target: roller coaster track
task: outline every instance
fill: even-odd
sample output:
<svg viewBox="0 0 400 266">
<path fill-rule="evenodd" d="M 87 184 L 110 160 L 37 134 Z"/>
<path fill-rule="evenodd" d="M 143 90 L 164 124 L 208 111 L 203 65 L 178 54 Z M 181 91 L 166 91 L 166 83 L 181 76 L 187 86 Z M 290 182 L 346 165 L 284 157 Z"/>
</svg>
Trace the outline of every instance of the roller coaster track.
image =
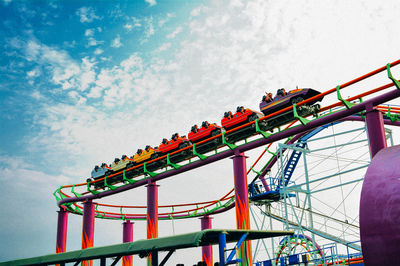
<svg viewBox="0 0 400 266">
<path fill-rule="evenodd" d="M 238 153 L 243 152 L 293 136 L 307 132 L 328 123 L 348 118 L 352 116 L 353 120 L 362 120 L 362 117 L 356 118 L 353 115 L 360 114 L 366 110 L 376 107 L 381 104 L 396 98 L 400 96 L 400 89 L 397 84 L 391 83 L 349 98 L 345 101 L 340 97 L 339 90 L 372 76 L 387 69 L 390 74 L 389 67 L 383 67 L 365 75 L 308 99 L 297 104 L 299 106 L 316 100 L 332 93 L 337 92 L 340 101 L 331 105 L 321 108 L 321 115 L 312 121 L 305 120 L 304 118 L 296 117 L 302 124 L 285 129 L 274 134 L 269 134 L 258 129 L 257 134 L 262 137 L 250 142 L 246 140 L 244 144 L 237 146 L 231 143 L 226 143 L 225 138 L 223 141 L 228 149 L 222 151 L 214 155 L 204 156 L 196 155 L 200 159 L 196 161 L 190 161 L 185 165 L 170 165 L 172 169 L 159 173 L 152 173 L 145 170 L 146 177 L 139 180 L 132 180 L 125 185 L 119 186 L 108 186 L 108 190 L 102 191 L 96 191 L 90 190 L 87 183 L 63 186 L 56 190 L 54 194 L 58 202 L 59 206 L 64 205 L 69 207 L 76 202 L 88 200 L 97 199 L 121 192 L 179 174 L 231 156 Z M 227 133 L 253 125 L 257 128 L 258 122 L 289 111 L 293 108 L 288 107 L 274 113 L 226 132 Z M 349 102 L 354 101 L 366 96 L 391 87 L 396 84 L 397 89 L 375 97 L 366 101 L 349 105 Z M 398 116 L 392 114 L 400 111 L 400 108 L 394 107 L 383 107 L 383 111 L 387 111 L 388 115 L 393 125 L 399 125 Z M 221 208 L 214 209 L 213 213 L 219 213 L 233 207 L 233 204 L 220 204 Z M 74 191 L 75 187 L 83 187 L 87 186 L 87 191 L 81 194 Z M 71 192 L 74 196 L 66 194 L 62 189 L 71 188 Z M 220 137 L 224 138 L 223 133 L 205 140 L 208 141 Z M 190 146 L 170 154 L 172 154 L 193 148 L 194 147 Z M 332 111 L 333 109 L 345 105 L 346 107 L 339 110 Z M 391 67 L 399 64 L 400 60 L 391 63 Z M 148 163 L 161 159 L 168 156 L 164 156 L 150 161 Z M 125 215 L 121 214 L 116 215 L 121 218 Z M 398 81 L 392 79 L 393 83 Z M 128 171 L 133 168 L 125 170 Z M 226 196 L 231 193 L 230 191 Z"/>
<path fill-rule="evenodd" d="M 159 213 L 159 219 L 164 220 L 194 218 L 206 215 L 212 215 L 225 212 L 233 208 L 235 205 L 232 194 L 233 190 L 230 191 L 218 200 L 204 202 L 159 206 L 160 209 L 169 208 L 173 210 L 172 212 Z M 129 208 L 145 209 L 147 206 L 125 206 L 95 203 L 96 205 L 96 217 L 99 218 L 116 219 L 121 220 L 121 216 L 124 219 L 145 220 L 147 215 L 143 214 L 128 214 L 122 213 L 122 209 L 131 209 Z M 340 123 L 340 122 L 324 125 L 311 131 L 305 133 L 301 133 L 285 142 L 288 145 L 293 144 L 297 141 L 300 143 L 306 141 L 328 127 L 333 124 Z M 262 169 L 270 168 L 274 165 L 281 154 L 278 153 L 273 156 Z M 81 215 L 83 207 L 74 203 L 70 206 L 69 211 L 76 213 Z M 97 210 L 98 206 L 112 207 L 120 210 L 120 213 L 113 212 L 109 212 Z M 362 121 L 361 116 L 349 116 L 342 120 L 344 121 Z M 193 208 L 182 211 L 173 211 L 174 208 L 182 207 L 185 206 L 196 206 Z M 386 117 L 383 122 L 386 124 L 400 126 L 400 122 L 394 123 Z M 337 221 L 334 218 L 325 216 L 319 213 L 312 213 L 327 218 L 340 222 L 348 226 L 354 226 L 339 220 Z M 248 175 L 258 161 L 264 154 L 268 150 L 264 150 L 258 159 L 254 163 L 247 173 Z M 257 174 L 253 181 L 264 176 L 262 173 L 255 171 Z M 282 152 L 287 151 L 284 148 Z"/>
</svg>

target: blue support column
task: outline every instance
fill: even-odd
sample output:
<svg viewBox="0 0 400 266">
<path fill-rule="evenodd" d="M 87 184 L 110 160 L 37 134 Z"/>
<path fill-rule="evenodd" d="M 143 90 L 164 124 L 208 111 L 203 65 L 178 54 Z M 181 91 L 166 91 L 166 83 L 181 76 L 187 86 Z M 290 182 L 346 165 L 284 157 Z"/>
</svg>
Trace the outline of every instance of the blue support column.
<svg viewBox="0 0 400 266">
<path fill-rule="evenodd" d="M 223 233 L 222 232 L 219 236 L 219 250 L 220 266 L 225 266 L 225 257 L 226 239 L 226 235 Z"/>
</svg>

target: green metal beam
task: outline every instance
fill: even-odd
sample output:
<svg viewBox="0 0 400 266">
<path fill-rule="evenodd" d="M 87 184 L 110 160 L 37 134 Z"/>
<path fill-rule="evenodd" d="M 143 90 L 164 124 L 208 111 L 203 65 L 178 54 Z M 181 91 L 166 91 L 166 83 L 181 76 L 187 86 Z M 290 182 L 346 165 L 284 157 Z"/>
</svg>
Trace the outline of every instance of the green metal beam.
<svg viewBox="0 0 400 266">
<path fill-rule="evenodd" d="M 264 231 L 252 230 L 210 229 L 202 231 L 166 237 L 151 239 L 138 240 L 134 242 L 119 244 L 101 247 L 96 247 L 68 252 L 17 260 L 1 262 L 0 266 L 40 265 L 44 265 L 68 263 L 81 261 L 130 255 L 138 255 L 142 257 L 147 256 L 150 252 L 166 251 L 217 244 L 219 241 L 218 236 L 223 233 L 226 234 L 226 242 L 237 242 L 246 232 L 248 235 L 246 240 L 250 240 L 295 234 L 293 231 Z"/>
</svg>

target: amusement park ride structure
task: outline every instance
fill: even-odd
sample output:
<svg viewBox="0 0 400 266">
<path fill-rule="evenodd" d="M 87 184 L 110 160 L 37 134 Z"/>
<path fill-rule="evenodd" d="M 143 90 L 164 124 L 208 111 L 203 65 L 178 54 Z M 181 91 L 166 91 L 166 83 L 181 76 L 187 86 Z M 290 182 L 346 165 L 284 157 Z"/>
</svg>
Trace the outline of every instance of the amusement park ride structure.
<svg viewBox="0 0 400 266">
<path fill-rule="evenodd" d="M 93 259 L 100 259 L 100 264 L 105 266 L 106 258 L 117 257 L 112 266 L 122 258 L 123 265 L 132 265 L 132 254 L 147 256 L 148 265 L 164 265 L 176 249 L 198 246 L 202 246 L 202 265 L 213 265 L 212 244 L 219 244 L 219 265 L 238 263 L 242 265 L 297 265 L 307 262 L 313 265 L 364 264 L 371 265 L 381 264 L 394 265 L 399 261 L 396 254 L 396 229 L 400 229 L 393 217 L 400 215 L 400 207 L 395 205 L 400 189 L 399 184 L 393 183 L 392 187 L 385 186 L 385 179 L 396 180 L 395 174 L 386 168 L 399 167 L 393 160 L 400 161 L 400 146 L 394 146 L 390 130 L 385 131 L 384 124 L 400 126 L 400 106 L 382 105 L 400 96 L 400 82 L 392 77 L 390 68 L 400 64 L 399 60 L 365 75 L 327 91 L 302 98 L 277 111 L 256 116 L 234 127 L 229 127 L 195 143 L 182 146 L 111 174 L 79 184 L 62 186 L 54 192 L 59 208 L 56 252 L 61 254 L 8 262 L 4 265 L 50 264 L 72 262 L 91 265 Z M 158 181 L 226 158 L 233 158 L 234 188 L 220 198 L 214 201 L 158 206 Z M 123 236 L 126 243 L 102 248 L 93 248 L 95 218 L 123 220 Z M 201 216 L 201 229 L 205 233 L 163 238 L 158 238 L 158 220 L 184 219 Z M 130 206 L 103 204 L 95 200 L 146 185 L 147 193 L 147 206 Z M 68 213 L 83 215 L 82 248 L 89 250 L 78 253 L 66 251 L 66 238 Z M 345 99 L 341 95 L 341 90 L 387 70 L 390 83 Z M 222 213 L 235 207 L 237 230 L 211 230 L 211 216 Z M 361 194 L 360 215 L 346 213 L 345 200 L 356 187 Z M 147 220 L 147 240 L 132 241 L 132 220 Z M 267 146 L 252 166 L 247 170 L 245 151 Z M 337 95 L 338 103 L 311 109 L 312 104 L 333 93 Z M 354 129 L 339 127 L 349 121 L 365 121 L 365 126 Z M 199 148 L 211 141 L 219 145 L 214 151 L 199 152 Z M 271 154 L 270 160 L 259 171 L 255 170 L 260 158 Z M 226 242 L 238 242 L 230 254 L 226 248 Z M 373 205 L 374 200 L 382 201 L 390 211 Z M 274 134 L 266 125 L 272 121 L 278 124 Z M 357 255 L 342 257 L 343 249 L 352 250 Z M 158 260 L 158 251 L 168 251 L 162 262 Z M 283 236 L 278 242 L 272 238 L 269 244 L 261 238 Z M 275 152 L 270 150 L 271 144 L 282 141 Z M 247 136 L 240 141 L 229 136 L 237 136 L 241 132 Z M 352 153 L 356 149 L 360 149 L 356 156 L 349 158 L 343 155 Z M 250 230 L 250 218 L 255 221 L 257 230 Z M 378 171 L 386 173 L 377 180 L 376 176 Z M 379 195 L 372 189 L 379 184 Z M 392 148 L 387 148 L 387 139 L 391 140 Z M 250 240 L 259 239 L 252 248 Z M 332 196 L 314 196 L 332 192 Z M 251 173 L 256 176 L 248 183 Z M 273 227 L 280 227 L 279 231 L 272 231 Z M 374 231 L 373 227 L 379 227 L 378 234 Z M 197 241 L 189 242 L 190 236 Z M 320 210 L 325 207 L 329 213 Z M 387 93 L 380 92 L 391 88 Z M 385 197 L 392 200 L 384 202 Z M 389 159 L 393 164 L 385 163 Z M 383 248 L 381 242 L 387 243 Z M 367 167 L 367 175 L 363 177 Z M 145 208 L 146 214 L 141 212 Z"/>
</svg>

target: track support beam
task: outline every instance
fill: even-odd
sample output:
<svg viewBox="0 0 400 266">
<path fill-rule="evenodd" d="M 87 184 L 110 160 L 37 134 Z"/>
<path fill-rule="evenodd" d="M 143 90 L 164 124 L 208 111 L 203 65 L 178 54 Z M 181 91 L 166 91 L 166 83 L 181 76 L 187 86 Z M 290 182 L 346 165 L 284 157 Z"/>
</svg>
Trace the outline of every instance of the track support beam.
<svg viewBox="0 0 400 266">
<path fill-rule="evenodd" d="M 123 243 L 133 242 L 133 223 L 129 220 L 128 220 L 123 223 Z M 132 266 L 132 255 L 128 256 L 124 256 L 122 262 L 122 266 Z"/>
<path fill-rule="evenodd" d="M 92 200 L 88 200 L 83 203 L 83 222 L 82 243 L 82 249 L 86 249 L 92 247 L 93 247 L 94 239 L 94 233 L 95 213 L 95 209 Z M 94 265 L 92 260 L 87 260 L 89 261 L 82 261 L 82 266 L 90 266 Z"/>
<path fill-rule="evenodd" d="M 68 212 L 67 212 L 65 207 L 61 206 L 59 211 L 58 212 L 58 219 L 57 232 L 56 249 L 56 253 L 61 253 L 66 252 L 67 231 L 68 217 Z"/>
<path fill-rule="evenodd" d="M 158 237 L 158 186 L 155 182 L 151 182 L 149 178 L 149 182 L 147 186 L 147 239 L 159 238 Z M 158 265 L 158 253 L 156 252 L 152 252 L 148 257 L 148 264 L 146 265 Z"/>
<path fill-rule="evenodd" d="M 387 147 L 386 136 L 384 128 L 383 118 L 382 113 L 378 110 L 372 108 L 374 107 L 369 107 L 366 111 L 366 119 L 365 117 L 366 122 L 370 151 L 371 158 L 373 158 L 377 152 Z"/>
<path fill-rule="evenodd" d="M 249 209 L 248 192 L 246 160 L 246 156 L 241 152 L 235 148 L 234 153 L 235 155 L 232 157 L 233 161 L 234 178 L 235 196 L 235 204 L 237 229 L 250 229 L 250 220 Z M 243 260 L 241 265 L 246 266 L 252 266 L 251 247 L 251 241 L 247 241 L 239 248 L 239 258 Z"/>
<path fill-rule="evenodd" d="M 202 249 L 202 261 L 206 263 L 207 266 L 212 266 L 213 264 L 213 255 L 212 246 L 210 245 L 208 246 L 203 246 Z M 210 216 L 206 215 L 201 218 L 200 217 L 201 223 L 201 230 L 211 229 L 212 227 L 212 221 L 211 223 L 212 218 Z"/>
</svg>

